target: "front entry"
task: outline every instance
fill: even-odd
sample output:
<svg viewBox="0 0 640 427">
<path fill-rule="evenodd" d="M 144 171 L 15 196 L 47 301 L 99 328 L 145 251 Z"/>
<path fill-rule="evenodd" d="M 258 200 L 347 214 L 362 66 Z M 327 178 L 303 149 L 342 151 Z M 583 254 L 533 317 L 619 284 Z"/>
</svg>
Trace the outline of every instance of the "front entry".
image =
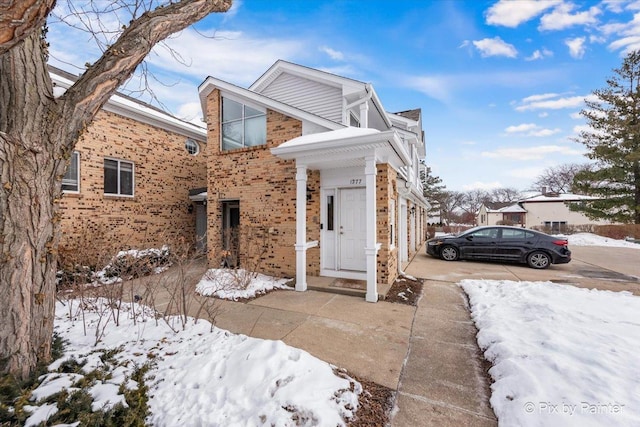
<svg viewBox="0 0 640 427">
<path fill-rule="evenodd" d="M 340 195 L 339 222 L 338 226 L 339 256 L 339 268 L 343 270 L 366 271 L 366 259 L 365 255 L 366 239 L 366 192 L 364 188 L 355 188 L 351 189 L 339 189 Z"/>
</svg>

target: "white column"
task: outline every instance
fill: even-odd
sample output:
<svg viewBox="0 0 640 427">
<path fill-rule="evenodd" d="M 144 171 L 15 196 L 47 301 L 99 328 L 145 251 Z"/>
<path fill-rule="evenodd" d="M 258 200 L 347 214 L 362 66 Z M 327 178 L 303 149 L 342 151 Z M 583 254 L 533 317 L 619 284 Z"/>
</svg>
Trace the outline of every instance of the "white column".
<svg viewBox="0 0 640 427">
<path fill-rule="evenodd" d="M 363 128 L 368 128 L 368 116 L 369 106 L 369 102 L 368 100 L 366 101 L 360 105 L 360 127 Z"/>
<path fill-rule="evenodd" d="M 296 283 L 295 287 L 296 291 L 307 291 L 306 272 L 306 252 L 307 248 L 306 241 L 306 199 L 307 177 L 307 166 L 298 164 L 296 176 L 297 187 L 296 200 L 296 242 L 295 246 L 296 256 Z"/>
<path fill-rule="evenodd" d="M 376 222 L 377 218 L 376 205 L 376 161 L 374 156 L 365 157 L 366 205 L 366 242 L 365 253 L 366 257 L 367 279 L 366 302 L 378 302 L 377 283 L 377 254 L 379 247 L 377 243 L 377 235 Z"/>
</svg>

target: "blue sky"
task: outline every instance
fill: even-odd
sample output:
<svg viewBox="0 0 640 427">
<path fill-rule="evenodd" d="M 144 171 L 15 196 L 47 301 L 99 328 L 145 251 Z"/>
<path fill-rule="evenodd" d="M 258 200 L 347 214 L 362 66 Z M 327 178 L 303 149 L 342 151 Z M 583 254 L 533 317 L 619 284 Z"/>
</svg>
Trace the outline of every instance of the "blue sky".
<svg viewBox="0 0 640 427">
<path fill-rule="evenodd" d="M 579 114 L 584 98 L 596 89 L 603 88 L 628 51 L 640 48 L 640 1 L 613 0 L 573 2 L 565 0 L 512 1 L 436 0 L 378 1 L 236 0 L 230 13 L 212 15 L 185 31 L 166 41 L 190 66 L 179 64 L 164 46 L 157 47 L 147 61 L 161 83 L 151 82 L 155 95 L 173 113 L 191 121 L 201 116 L 196 88 L 208 75 L 247 87 L 279 58 L 371 83 L 389 112 L 421 108 L 427 144 L 427 163 L 450 190 L 488 189 L 502 187 L 530 190 L 533 181 L 545 168 L 566 163 L 586 163 L 583 146 L 571 140 L 584 123 Z M 75 34 L 66 26 L 50 22 L 51 63 L 70 72 L 80 73 L 79 65 L 95 60 L 100 52 L 85 34 Z"/>
</svg>

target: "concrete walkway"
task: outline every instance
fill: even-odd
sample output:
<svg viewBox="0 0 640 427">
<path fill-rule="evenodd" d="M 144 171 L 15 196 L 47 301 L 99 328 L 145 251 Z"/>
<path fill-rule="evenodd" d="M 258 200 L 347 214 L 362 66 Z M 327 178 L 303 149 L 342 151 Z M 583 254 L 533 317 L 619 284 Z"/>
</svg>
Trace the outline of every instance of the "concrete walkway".
<svg viewBox="0 0 640 427">
<path fill-rule="evenodd" d="M 374 304 L 365 302 L 363 298 L 315 291 L 298 292 L 290 291 L 278 291 L 261 297 L 247 303 L 222 302 L 222 312 L 216 319 L 216 326 L 238 333 L 260 338 L 281 340 L 290 345 L 302 349 L 323 360 L 392 389 L 397 389 L 409 342 L 415 307 L 383 302 Z"/>
<path fill-rule="evenodd" d="M 497 420 L 489 403 L 490 391 L 487 370 L 490 365 L 484 360 L 476 343 L 477 331 L 469 315 L 466 296 L 457 285 L 450 283 L 426 280 L 415 318 L 406 365 L 403 371 L 396 401 L 398 410 L 392 421 L 392 426 L 497 426 Z M 427 272 L 423 257 L 418 254 L 406 269 L 407 274 L 417 277 L 425 277 Z"/>
</svg>

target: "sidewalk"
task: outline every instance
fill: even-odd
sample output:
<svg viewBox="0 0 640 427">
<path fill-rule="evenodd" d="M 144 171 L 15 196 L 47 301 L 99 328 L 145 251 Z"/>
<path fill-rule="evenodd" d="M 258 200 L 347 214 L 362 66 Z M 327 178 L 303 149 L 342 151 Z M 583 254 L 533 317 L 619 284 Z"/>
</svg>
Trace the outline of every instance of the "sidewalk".
<svg viewBox="0 0 640 427">
<path fill-rule="evenodd" d="M 426 280 L 413 325 L 408 357 L 401 377 L 396 404 L 399 410 L 392 420 L 392 426 L 497 426 L 497 420 L 489 402 L 490 393 L 487 369 L 490 365 L 484 360 L 476 343 L 476 329 L 468 313 L 466 297 L 455 283 Z M 419 253 L 405 270 L 407 274 L 417 277 L 427 277 L 425 258 Z"/>
</svg>

